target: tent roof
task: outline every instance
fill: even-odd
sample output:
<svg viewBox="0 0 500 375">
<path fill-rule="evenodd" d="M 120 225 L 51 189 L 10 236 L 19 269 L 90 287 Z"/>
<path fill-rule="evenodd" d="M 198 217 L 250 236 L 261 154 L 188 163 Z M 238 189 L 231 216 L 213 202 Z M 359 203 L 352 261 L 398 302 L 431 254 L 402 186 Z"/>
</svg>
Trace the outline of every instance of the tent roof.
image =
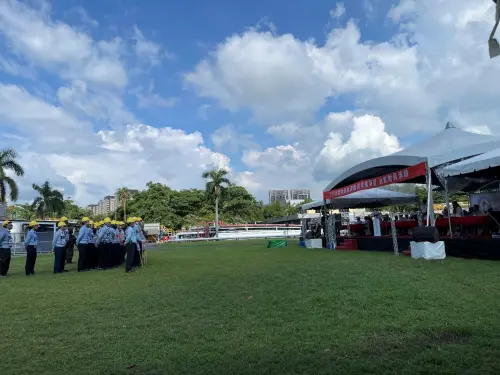
<svg viewBox="0 0 500 375">
<path fill-rule="evenodd" d="M 333 208 L 370 208 L 402 204 L 412 204 L 417 202 L 418 198 L 415 194 L 401 193 L 379 188 L 375 188 L 373 189 L 355 192 L 348 195 L 330 200 L 326 202 Z M 322 207 L 324 203 L 323 200 L 309 203 L 300 206 L 304 210 Z"/>
<path fill-rule="evenodd" d="M 487 169 L 496 167 L 500 166 L 500 148 L 491 151 L 448 166 L 443 169 L 445 177 L 464 175 Z"/>
<path fill-rule="evenodd" d="M 345 186 L 363 179 L 372 178 L 423 162 L 428 160 L 430 167 L 433 168 L 440 165 L 475 156 L 492 150 L 500 147 L 500 137 L 473 133 L 455 127 L 449 122 L 445 129 L 425 141 L 413 145 L 406 149 L 384 157 L 368 160 L 353 167 L 347 170 L 335 178 L 324 190 L 325 192 L 336 188 Z M 415 180 L 407 182 L 424 182 Z"/>
</svg>

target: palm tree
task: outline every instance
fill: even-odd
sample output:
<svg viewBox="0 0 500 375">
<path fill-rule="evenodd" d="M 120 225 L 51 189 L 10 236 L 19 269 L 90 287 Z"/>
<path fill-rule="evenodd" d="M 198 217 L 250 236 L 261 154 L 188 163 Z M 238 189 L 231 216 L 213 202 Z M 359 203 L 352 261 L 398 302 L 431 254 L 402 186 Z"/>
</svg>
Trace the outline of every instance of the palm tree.
<svg viewBox="0 0 500 375">
<path fill-rule="evenodd" d="M 230 181 L 226 177 L 228 173 L 226 170 L 222 169 L 218 170 L 214 169 L 204 172 L 202 175 L 203 178 L 207 180 L 206 185 L 206 192 L 209 196 L 215 200 L 215 220 L 216 238 L 218 238 L 219 220 L 218 205 L 219 207 L 219 200 L 221 196 L 224 192 L 227 185 L 230 185 Z"/>
<path fill-rule="evenodd" d="M 15 201 L 18 199 L 19 191 L 17 184 L 12 177 L 7 176 L 6 171 L 12 171 L 16 176 L 20 177 L 24 175 L 24 171 L 22 167 L 16 162 L 17 154 L 15 150 L 11 148 L 7 148 L 0 151 L 0 202 L 6 202 L 7 192 L 7 185 L 10 191 L 9 197 L 11 201 Z"/>
<path fill-rule="evenodd" d="M 36 210 L 37 215 L 43 219 L 45 219 L 47 214 L 56 214 L 60 215 L 64 209 L 64 203 L 63 194 L 59 191 L 55 189 L 52 189 L 48 181 L 47 181 L 41 186 L 34 184 L 32 185 L 33 189 L 40 195 L 33 201 L 32 207 Z"/>
<path fill-rule="evenodd" d="M 126 208 L 127 200 L 128 200 L 130 196 L 130 192 L 127 187 L 118 188 L 115 194 L 117 198 L 118 202 L 118 204 L 122 204 L 123 207 L 124 217 L 125 222 L 127 218 L 126 215 Z"/>
</svg>

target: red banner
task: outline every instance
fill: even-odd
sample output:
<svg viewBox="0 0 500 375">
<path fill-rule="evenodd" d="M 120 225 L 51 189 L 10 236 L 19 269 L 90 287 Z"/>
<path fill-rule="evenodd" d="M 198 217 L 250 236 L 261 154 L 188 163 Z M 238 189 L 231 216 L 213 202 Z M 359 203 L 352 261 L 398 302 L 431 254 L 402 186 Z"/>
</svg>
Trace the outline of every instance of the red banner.
<svg viewBox="0 0 500 375">
<path fill-rule="evenodd" d="M 327 192 L 323 192 L 323 199 L 328 200 L 344 196 L 354 192 L 376 188 L 402 182 L 407 181 L 426 174 L 426 163 L 423 162 L 416 165 L 406 168 L 374 178 L 362 180 L 356 183 L 340 188 L 331 190 Z"/>
</svg>

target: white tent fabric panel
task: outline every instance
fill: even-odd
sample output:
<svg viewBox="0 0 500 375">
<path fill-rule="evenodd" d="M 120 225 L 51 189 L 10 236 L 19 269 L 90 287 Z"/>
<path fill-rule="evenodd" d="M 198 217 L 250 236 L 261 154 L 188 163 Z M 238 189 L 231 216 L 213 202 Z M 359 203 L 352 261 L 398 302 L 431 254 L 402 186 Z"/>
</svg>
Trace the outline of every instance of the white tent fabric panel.
<svg viewBox="0 0 500 375">
<path fill-rule="evenodd" d="M 348 195 L 330 200 L 326 202 L 334 208 L 364 207 L 368 208 L 369 207 L 386 206 L 404 204 L 413 204 L 418 201 L 418 197 L 414 194 L 401 193 L 383 189 L 377 188 L 373 189 L 355 192 Z M 312 209 L 322 207 L 325 201 L 321 200 L 321 201 L 312 202 L 301 206 L 302 210 Z"/>
<path fill-rule="evenodd" d="M 451 165 L 447 166 L 443 170 L 445 177 L 455 176 L 467 174 L 486 169 L 494 167 L 500 166 L 500 148 L 497 149 Z"/>
<path fill-rule="evenodd" d="M 351 168 L 335 178 L 324 190 L 325 192 L 344 185 L 344 181 L 350 177 L 356 175 L 363 175 L 360 179 L 374 177 L 381 174 L 386 173 L 387 169 L 397 167 L 399 169 L 417 164 L 427 160 L 431 168 L 447 163 L 476 156 L 490 151 L 495 149 L 500 148 L 500 137 L 473 133 L 458 128 L 447 126 L 447 128 L 426 141 L 421 142 L 406 149 L 390 155 L 366 161 Z"/>
</svg>

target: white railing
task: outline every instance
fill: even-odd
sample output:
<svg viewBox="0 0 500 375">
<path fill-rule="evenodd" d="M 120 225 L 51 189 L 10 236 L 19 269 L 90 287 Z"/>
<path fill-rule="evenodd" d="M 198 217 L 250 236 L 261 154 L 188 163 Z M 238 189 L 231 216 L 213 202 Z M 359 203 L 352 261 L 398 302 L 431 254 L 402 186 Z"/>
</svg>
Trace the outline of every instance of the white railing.
<svg viewBox="0 0 500 375">
<path fill-rule="evenodd" d="M 239 241 L 244 240 L 255 240 L 274 239 L 279 238 L 275 236 L 264 237 L 260 236 L 250 237 L 252 236 L 246 236 L 244 237 L 218 238 L 214 237 L 205 237 L 191 238 L 175 239 L 171 239 L 161 243 L 170 243 L 193 242 L 200 242 L 207 241 L 205 242 L 218 241 L 226 241 L 235 240 Z M 279 237 L 284 239 L 291 238 L 297 238 L 301 236 L 293 234 L 291 235 L 284 235 Z"/>
</svg>

